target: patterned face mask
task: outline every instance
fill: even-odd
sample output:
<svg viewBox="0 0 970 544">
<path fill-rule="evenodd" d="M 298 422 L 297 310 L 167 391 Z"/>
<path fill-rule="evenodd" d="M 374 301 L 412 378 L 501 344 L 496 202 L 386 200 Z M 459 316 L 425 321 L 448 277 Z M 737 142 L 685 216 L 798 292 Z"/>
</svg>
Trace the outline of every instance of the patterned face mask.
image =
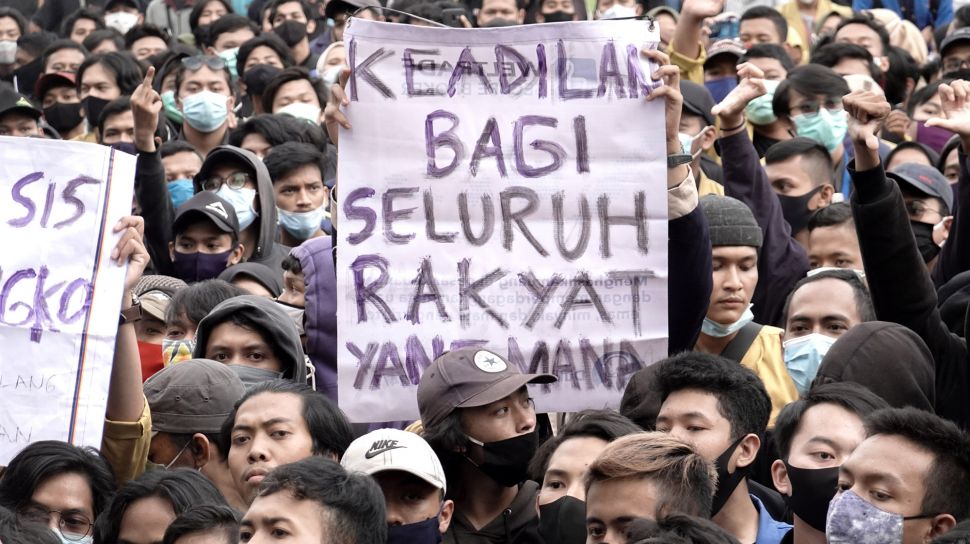
<svg viewBox="0 0 970 544">
<path fill-rule="evenodd" d="M 901 544 L 903 540 L 903 521 L 933 517 L 933 515 L 925 514 L 907 517 L 882 510 L 868 502 L 852 491 L 845 491 L 838 495 L 830 502 L 826 525 L 826 535 L 828 544 Z"/>
</svg>

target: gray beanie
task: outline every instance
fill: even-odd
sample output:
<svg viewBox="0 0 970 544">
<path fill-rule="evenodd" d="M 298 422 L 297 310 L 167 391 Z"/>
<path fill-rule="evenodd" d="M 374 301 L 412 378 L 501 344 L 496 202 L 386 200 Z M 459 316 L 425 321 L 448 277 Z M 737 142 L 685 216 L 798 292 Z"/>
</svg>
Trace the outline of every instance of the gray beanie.
<svg viewBox="0 0 970 544">
<path fill-rule="evenodd" d="M 730 197 L 714 195 L 705 195 L 699 201 L 708 224 L 711 242 L 711 246 L 751 246 L 760 248 L 763 241 L 763 234 L 751 211 L 745 204 L 738 200 Z"/>
</svg>

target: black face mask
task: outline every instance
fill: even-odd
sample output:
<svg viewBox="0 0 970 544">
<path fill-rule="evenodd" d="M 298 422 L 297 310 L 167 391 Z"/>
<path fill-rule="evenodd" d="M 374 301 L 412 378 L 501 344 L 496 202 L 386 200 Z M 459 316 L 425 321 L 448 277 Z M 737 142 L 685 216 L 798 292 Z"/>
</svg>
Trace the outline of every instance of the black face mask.
<svg viewBox="0 0 970 544">
<path fill-rule="evenodd" d="M 81 104 L 85 112 L 85 116 L 91 128 L 97 127 L 102 111 L 110 101 L 89 95 L 82 100 Z"/>
<path fill-rule="evenodd" d="M 403 525 L 388 525 L 387 544 L 437 544 L 442 542 L 442 536 L 439 529 L 440 522 L 437 516 L 421 522 Z"/>
<path fill-rule="evenodd" d="M 288 47 L 293 47 L 299 43 L 307 36 L 307 24 L 302 22 L 289 20 L 273 28 L 273 32 L 279 36 L 284 41 Z"/>
<path fill-rule="evenodd" d="M 539 507 L 539 532 L 546 544 L 582 544 L 586 542 L 586 503 L 570 496 L 563 496 L 555 501 Z"/>
<path fill-rule="evenodd" d="M 711 517 L 715 515 L 721 510 L 742 480 L 746 477 L 749 467 L 737 467 L 733 474 L 727 472 L 730 459 L 739 445 L 743 441 L 744 435 L 730 445 L 714 462 L 718 478 L 717 488 L 712 501 Z"/>
<path fill-rule="evenodd" d="M 934 225 L 915 221 L 911 221 L 910 224 L 916 240 L 918 249 L 925 263 L 928 263 L 940 253 L 941 249 L 933 240 L 933 233 Z"/>
<path fill-rule="evenodd" d="M 83 119 L 80 112 L 81 108 L 81 103 L 55 103 L 54 105 L 44 108 L 43 113 L 48 124 L 60 133 L 64 134 L 68 132 L 79 125 Z"/>
<path fill-rule="evenodd" d="M 804 469 L 792 466 L 786 462 L 785 464 L 791 486 L 792 496 L 784 496 L 791 508 L 792 512 L 814 529 L 824 533 L 826 528 L 826 519 L 830 501 L 834 497 L 838 483 L 839 467 L 833 467 L 822 469 Z"/>
<path fill-rule="evenodd" d="M 560 10 L 549 13 L 544 13 L 542 14 L 546 23 L 551 23 L 564 22 L 573 21 L 574 17 L 574 13 L 569 13 Z"/>
<path fill-rule="evenodd" d="M 485 474 L 504 487 L 513 487 L 525 480 L 528 474 L 527 469 L 536 449 L 536 435 L 534 431 L 526 434 L 500 441 L 481 444 L 484 451 L 484 461 L 480 464 L 476 463 L 466 456 L 464 457 Z"/>
<path fill-rule="evenodd" d="M 795 235 L 806 227 L 813 211 L 808 209 L 808 202 L 821 190 L 823 186 L 819 186 L 804 195 L 797 197 L 778 195 L 777 196 L 781 205 L 783 216 L 789 224 L 791 228 L 791 234 Z"/>
</svg>

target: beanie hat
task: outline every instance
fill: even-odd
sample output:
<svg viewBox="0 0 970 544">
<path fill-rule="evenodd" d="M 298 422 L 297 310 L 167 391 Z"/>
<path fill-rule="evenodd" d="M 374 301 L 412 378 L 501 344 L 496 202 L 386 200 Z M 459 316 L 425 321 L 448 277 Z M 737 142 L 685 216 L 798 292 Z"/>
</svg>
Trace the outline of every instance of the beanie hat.
<svg viewBox="0 0 970 544">
<path fill-rule="evenodd" d="M 708 225 L 712 246 L 751 246 L 760 248 L 763 241 L 763 233 L 749 208 L 742 202 L 730 197 L 714 195 L 706 195 L 699 200 Z"/>
</svg>

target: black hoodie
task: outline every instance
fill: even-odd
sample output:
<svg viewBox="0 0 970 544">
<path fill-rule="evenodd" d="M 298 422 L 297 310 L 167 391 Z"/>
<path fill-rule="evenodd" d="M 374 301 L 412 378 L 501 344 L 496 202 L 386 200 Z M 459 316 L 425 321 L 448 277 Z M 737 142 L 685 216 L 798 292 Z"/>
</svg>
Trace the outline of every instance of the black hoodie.
<svg viewBox="0 0 970 544">
<path fill-rule="evenodd" d="M 443 539 L 445 544 L 542 544 L 543 540 L 538 532 L 538 519 L 536 507 L 536 501 L 539 489 L 537 483 L 527 480 L 520 485 L 518 493 L 512 503 L 505 509 L 501 515 L 477 531 L 458 511 L 455 512 L 448 530 Z"/>
</svg>

